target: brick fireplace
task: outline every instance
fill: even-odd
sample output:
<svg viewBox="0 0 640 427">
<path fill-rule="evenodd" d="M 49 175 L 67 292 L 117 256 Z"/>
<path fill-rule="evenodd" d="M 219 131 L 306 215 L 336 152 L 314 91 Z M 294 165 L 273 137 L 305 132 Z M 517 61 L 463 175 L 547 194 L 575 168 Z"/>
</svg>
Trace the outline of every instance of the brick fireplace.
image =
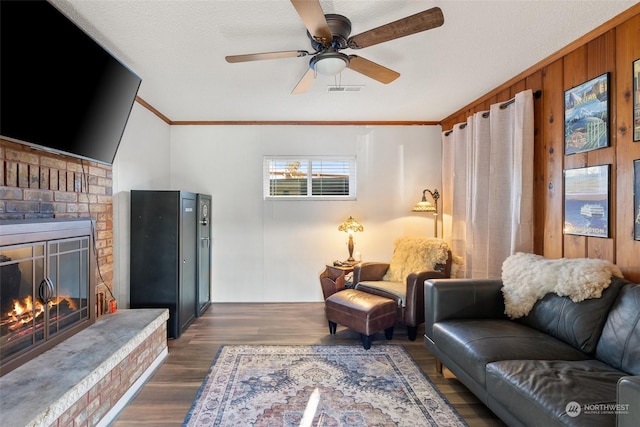
<svg viewBox="0 0 640 427">
<path fill-rule="evenodd" d="M 119 309 L 108 315 L 113 286 L 113 231 L 112 170 L 110 166 L 38 150 L 0 138 L 0 220 L 91 218 L 95 221 L 95 242 L 97 261 L 94 268 L 95 284 L 95 322 L 59 344 L 0 377 L 0 413 L 17 426 L 34 426 L 107 425 L 143 384 L 167 355 L 166 328 L 168 312 L 162 309 L 142 310 Z"/>
<path fill-rule="evenodd" d="M 0 139 L 0 219 L 12 220 L 42 218 L 68 218 L 91 217 L 95 220 L 96 228 L 95 243 L 97 250 L 96 287 L 97 317 L 108 311 L 108 303 L 112 299 L 113 281 L 113 215 L 112 192 L 112 167 L 63 155 L 54 154 L 32 148 L 28 146 Z"/>
</svg>

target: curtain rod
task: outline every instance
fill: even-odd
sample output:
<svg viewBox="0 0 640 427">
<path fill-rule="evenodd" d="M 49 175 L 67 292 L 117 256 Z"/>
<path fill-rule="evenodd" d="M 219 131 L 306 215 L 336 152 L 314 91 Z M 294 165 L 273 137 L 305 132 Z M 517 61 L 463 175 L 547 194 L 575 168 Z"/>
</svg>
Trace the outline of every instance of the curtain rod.
<svg viewBox="0 0 640 427">
<path fill-rule="evenodd" d="M 515 97 L 507 101 L 501 104 L 500 104 L 499 108 L 501 109 L 505 109 L 510 105 L 515 102 Z M 534 100 L 540 98 L 542 94 L 542 90 L 538 90 L 533 93 Z M 490 114 L 488 111 L 482 114 L 483 119 L 484 118 L 488 118 Z M 445 132 L 445 136 L 447 136 L 453 132 L 453 129 Z M 464 123 L 459 126 L 459 129 L 464 129 L 466 125 L 468 124 Z"/>
<path fill-rule="evenodd" d="M 505 109 L 510 105 L 515 102 L 515 97 L 514 97 L 500 105 L 499 109 Z M 542 92 L 541 90 L 538 90 L 533 93 L 534 100 L 535 99 L 541 98 Z"/>
</svg>

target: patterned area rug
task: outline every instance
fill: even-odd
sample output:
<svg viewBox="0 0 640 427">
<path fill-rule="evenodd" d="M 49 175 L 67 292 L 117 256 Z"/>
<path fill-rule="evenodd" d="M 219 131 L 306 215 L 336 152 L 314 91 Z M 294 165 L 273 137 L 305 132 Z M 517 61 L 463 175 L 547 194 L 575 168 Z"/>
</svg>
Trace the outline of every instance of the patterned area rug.
<svg viewBox="0 0 640 427">
<path fill-rule="evenodd" d="M 424 374 L 401 345 L 377 345 L 366 351 L 360 346 L 235 346 L 222 346 L 182 426 L 368 426 L 466 426 L 466 424 Z"/>
</svg>

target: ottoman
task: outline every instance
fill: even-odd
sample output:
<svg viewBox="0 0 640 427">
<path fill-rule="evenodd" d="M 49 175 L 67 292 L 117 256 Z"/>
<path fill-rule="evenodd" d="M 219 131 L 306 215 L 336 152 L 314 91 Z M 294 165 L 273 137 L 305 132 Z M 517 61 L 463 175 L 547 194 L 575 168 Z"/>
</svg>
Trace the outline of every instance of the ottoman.
<svg viewBox="0 0 640 427">
<path fill-rule="evenodd" d="M 396 322 L 397 308 L 397 301 L 354 289 L 347 289 L 330 295 L 325 301 L 325 311 L 329 326 L 330 334 L 335 334 L 337 325 L 340 324 L 360 333 L 364 349 L 370 349 L 373 335 L 378 332 L 384 330 L 386 339 L 392 339 L 393 329 Z"/>
</svg>

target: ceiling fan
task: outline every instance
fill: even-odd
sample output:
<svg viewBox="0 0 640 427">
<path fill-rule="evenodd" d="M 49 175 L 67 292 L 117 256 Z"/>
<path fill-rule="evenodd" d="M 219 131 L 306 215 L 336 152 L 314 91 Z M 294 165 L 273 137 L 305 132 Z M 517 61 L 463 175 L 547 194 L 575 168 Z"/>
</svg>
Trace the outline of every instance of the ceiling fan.
<svg viewBox="0 0 640 427">
<path fill-rule="evenodd" d="M 312 56 L 309 62 L 309 68 L 293 90 L 292 94 L 300 94 L 306 92 L 312 84 L 317 74 L 328 75 L 336 75 L 346 68 L 351 69 L 386 85 L 401 76 L 398 72 L 356 55 L 347 55 L 339 51 L 346 49 L 360 49 L 441 26 L 445 22 L 441 8 L 435 7 L 350 37 L 351 23 L 349 19 L 339 14 L 329 14 L 325 15 L 318 0 L 290 0 L 304 24 L 314 52 L 302 50 L 271 52 L 226 56 L 226 62 L 233 63 L 283 58 Z"/>
</svg>

